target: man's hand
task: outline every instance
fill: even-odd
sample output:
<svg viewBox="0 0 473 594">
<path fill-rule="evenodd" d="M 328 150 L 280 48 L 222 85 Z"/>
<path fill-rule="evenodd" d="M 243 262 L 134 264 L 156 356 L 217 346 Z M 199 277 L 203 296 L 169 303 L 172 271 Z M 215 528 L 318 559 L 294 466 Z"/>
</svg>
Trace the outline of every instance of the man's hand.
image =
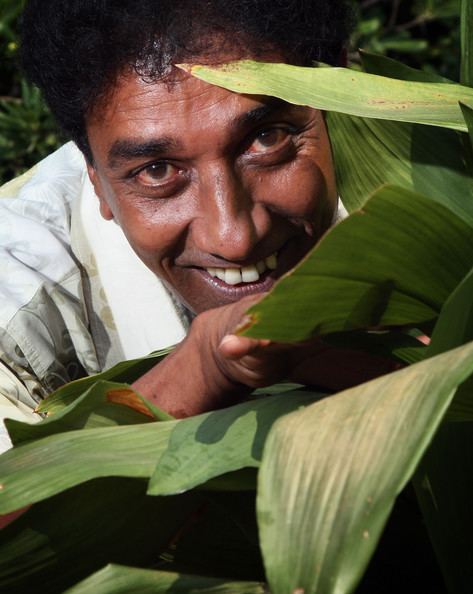
<svg viewBox="0 0 473 594">
<path fill-rule="evenodd" d="M 207 311 L 197 316 L 192 324 L 188 335 L 172 353 L 133 384 L 135 389 L 158 406 L 177 417 L 189 416 L 231 404 L 250 392 L 254 387 L 272 384 L 284 376 L 283 369 L 278 369 L 276 353 L 266 352 L 270 342 L 239 337 L 232 334 L 242 323 L 247 309 L 262 298 L 262 294 L 247 297 L 235 303 Z"/>
<path fill-rule="evenodd" d="M 397 368 L 397 364 L 383 358 L 369 356 L 358 351 L 335 349 L 327 346 L 318 340 L 314 340 L 299 344 L 284 344 L 238 336 L 233 333 L 245 322 L 245 313 L 247 309 L 261 299 L 262 295 L 246 297 L 238 302 L 202 313 L 193 322 L 187 338 L 165 359 L 133 384 L 135 389 L 162 409 L 177 417 L 184 417 L 230 405 L 244 397 L 254 388 L 267 386 L 284 379 L 315 385 L 331 390 L 340 390 L 392 371 Z"/>
</svg>

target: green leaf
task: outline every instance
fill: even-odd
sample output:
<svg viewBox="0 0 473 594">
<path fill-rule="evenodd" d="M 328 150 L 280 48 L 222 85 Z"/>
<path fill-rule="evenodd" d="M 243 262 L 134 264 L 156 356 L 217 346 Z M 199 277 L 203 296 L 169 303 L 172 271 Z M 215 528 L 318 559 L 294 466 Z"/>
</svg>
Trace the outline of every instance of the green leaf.
<svg viewBox="0 0 473 594">
<path fill-rule="evenodd" d="M 272 594 L 285 594 L 299 589 L 307 594 L 345 594 L 353 591 L 373 553 L 396 497 L 410 478 L 442 419 L 458 385 L 473 372 L 473 343 L 328 398 L 280 420 L 272 429 L 266 443 L 259 476 L 258 509 L 262 551 Z"/>
<path fill-rule="evenodd" d="M 356 212 L 333 228 L 323 237 L 309 257 L 294 271 L 281 280 L 269 295 L 248 311 L 255 323 L 244 334 L 284 342 L 303 340 L 315 335 L 362 328 L 414 324 L 436 318 L 445 300 L 473 265 L 473 239 L 472 228 L 444 207 L 418 194 L 388 186 L 377 191 L 360 211 Z"/>
<path fill-rule="evenodd" d="M 322 396 L 312 392 L 291 392 L 248 402 L 245 407 L 233 407 L 219 411 L 204 419 L 200 416 L 184 420 L 175 425 L 170 437 L 168 446 L 159 460 L 154 473 L 150 480 L 148 493 L 154 495 L 169 495 L 188 490 L 216 476 L 245 467 L 257 467 L 261 459 L 263 446 L 267 435 L 275 419 L 307 405 Z"/>
<path fill-rule="evenodd" d="M 416 82 L 447 83 L 454 83 L 452 81 L 434 73 L 412 68 L 400 62 L 383 55 L 377 54 L 363 50 L 360 53 L 362 64 L 366 72 L 373 74 L 401 80 Z"/>
<path fill-rule="evenodd" d="M 162 593 L 177 594 L 265 594 L 265 589 L 263 584 L 255 582 L 240 582 L 179 574 L 161 571 L 154 571 L 114 565 L 110 565 L 67 591 L 65 594 L 128 594 L 133 591 L 142 594 L 158 594 Z"/>
<path fill-rule="evenodd" d="M 418 70 L 407 65 L 382 55 L 360 50 L 361 61 L 365 70 L 371 74 L 377 74 L 380 76 L 386 76 L 390 78 L 395 78 L 401 80 L 409 80 L 413 82 L 452 83 L 452 81 L 437 74 L 423 70 Z"/>
<path fill-rule="evenodd" d="M 425 126 L 352 117 L 335 113 L 328 113 L 327 119 L 334 155 L 338 189 L 345 206 L 350 212 L 362 206 L 370 194 L 386 183 L 394 184 L 423 194 L 449 208 L 466 221 L 473 225 L 473 183 L 464 160 L 464 145 L 458 132 Z"/>
<path fill-rule="evenodd" d="M 423 39 L 415 39 L 409 38 L 405 39 L 392 37 L 392 38 L 385 37 L 382 41 L 382 46 L 384 50 L 390 50 L 403 53 L 417 53 L 422 52 L 429 47 L 427 40 Z"/>
<path fill-rule="evenodd" d="M 473 590 L 473 514 L 472 500 L 473 496 L 473 424 L 465 423 L 444 423 L 438 432 L 415 474 L 414 483 L 420 505 L 431 540 L 449 592 L 457 594 L 470 594 Z M 467 382 L 470 386 L 469 393 L 471 398 L 473 385 L 471 379 Z"/>
<path fill-rule="evenodd" d="M 50 594 L 60 592 L 111 562 L 115 563 L 148 565 L 158 562 L 160 555 L 205 501 L 200 494 L 190 493 L 177 497 L 159 498 L 146 496 L 146 481 L 126 479 L 108 478 L 89 482 L 62 493 L 34 506 L 12 524 L 0 531 L 0 591 L 14 594 L 35 592 L 39 589 Z"/>
<path fill-rule="evenodd" d="M 362 351 L 375 356 L 398 359 L 399 361 L 411 364 L 420 361 L 424 359 L 427 347 L 418 340 L 402 331 L 396 330 L 388 330 L 390 331 L 346 332 L 342 332 L 329 335 L 324 338 L 324 342 L 333 346 L 340 348 L 348 348 Z"/>
<path fill-rule="evenodd" d="M 431 342 L 426 351 L 426 356 L 431 357 L 459 346 L 473 340 L 473 268 L 455 289 L 445 303 L 433 331 Z M 473 421 L 473 381 L 470 379 L 460 386 L 450 407 L 447 416 L 447 420 L 460 422 Z"/>
<path fill-rule="evenodd" d="M 49 413 L 53 414 L 69 405 L 97 382 L 101 380 L 119 382 L 132 383 L 153 367 L 167 355 L 172 351 L 174 347 L 170 347 L 153 353 L 147 356 L 132 360 L 121 362 L 104 372 L 67 383 L 41 402 L 36 412 L 43 413 Z"/>
<path fill-rule="evenodd" d="M 22 444 L 4 453 L 0 458 L 0 514 L 5 514 L 42 500 L 81 483 L 100 477 L 113 476 L 136 478 L 149 478 L 153 472 L 158 458 L 167 445 L 174 421 L 141 425 L 113 427 L 101 429 L 86 429 L 53 435 L 34 442 Z"/>
<path fill-rule="evenodd" d="M 473 185 L 471 175 L 472 170 L 466 161 L 464 138 L 458 132 L 413 124 L 357 118 L 333 112 L 327 115 L 337 175 L 337 184 L 345 206 L 351 211 L 362 206 L 368 196 L 384 183 L 392 183 L 422 193 L 452 209 L 456 214 L 469 222 L 473 222 Z M 426 81 L 433 75 L 407 67 L 400 63 L 385 57 L 362 52 L 363 62 L 370 73 L 388 75 L 393 77 L 419 81 Z"/>
<path fill-rule="evenodd" d="M 158 420 L 169 420 L 169 415 L 156 409 L 151 403 L 133 391 L 128 384 L 108 382 L 101 380 L 96 383 L 70 404 L 53 415 L 37 423 L 32 424 L 9 419 L 5 419 L 5 425 L 13 444 L 17 445 L 22 442 L 36 439 L 76 429 L 104 427 L 118 425 L 142 424 Z"/>
<path fill-rule="evenodd" d="M 443 306 L 440 315 L 433 332 L 430 344 L 427 351 L 427 356 L 431 357 L 462 345 L 473 339 L 473 267 L 451 294 Z"/>
<path fill-rule="evenodd" d="M 446 582 L 451 592 L 467 594 L 473 590 L 473 576 L 471 552 L 473 548 L 472 531 L 464 527 L 473 525 L 473 515 L 471 503 L 473 496 L 473 459 L 470 454 L 473 450 L 473 378 L 469 378 L 458 389 L 446 415 L 446 420 L 461 422 L 461 425 L 445 424 L 436 436 L 416 475 L 414 483 L 422 511 Z M 473 268 L 452 293 L 444 305 L 432 335 L 432 339 L 427 351 L 427 356 L 434 356 L 473 340 Z"/>
<path fill-rule="evenodd" d="M 462 104 L 461 105 L 462 112 L 466 122 L 469 134 L 470 142 L 470 156 L 473 149 L 473 107 L 468 105 Z M 472 170 L 472 176 L 473 174 L 473 168 Z"/>
<path fill-rule="evenodd" d="M 282 64 L 242 61 L 215 67 L 195 65 L 182 67 L 193 75 L 205 81 L 241 93 L 270 95 L 295 104 L 306 105 L 329 111 L 335 111 L 358 116 L 434 125 L 465 131 L 465 125 L 458 102 L 472 103 L 473 89 L 455 84 L 424 83 L 404 81 L 373 75 L 344 68 L 305 68 Z"/>
<path fill-rule="evenodd" d="M 473 4 L 472 0 L 461 0 L 461 49 L 462 53 L 460 79 L 462 84 L 472 87 L 473 85 L 473 38 L 471 28 L 473 21 Z"/>
<path fill-rule="evenodd" d="M 313 401 L 317 394 L 290 392 L 243 403 L 227 409 L 215 411 L 186 419 L 138 425 L 76 430 L 49 436 L 36 441 L 21 444 L 0 456 L 0 514 L 5 514 L 44 499 L 79 484 L 99 477 L 116 476 L 135 478 L 152 478 L 152 493 L 176 490 L 181 491 L 222 475 L 223 489 L 233 485 L 229 472 L 248 466 L 258 467 L 264 438 L 272 423 L 280 416 Z M 193 464 L 187 465 L 185 475 L 180 468 L 177 476 L 173 476 L 173 461 L 189 454 L 194 455 Z M 164 459 L 162 489 L 158 461 L 169 448 L 169 454 Z M 210 487 L 216 489 L 221 487 L 214 479 Z M 180 444 L 175 436 L 188 440 Z"/>
</svg>

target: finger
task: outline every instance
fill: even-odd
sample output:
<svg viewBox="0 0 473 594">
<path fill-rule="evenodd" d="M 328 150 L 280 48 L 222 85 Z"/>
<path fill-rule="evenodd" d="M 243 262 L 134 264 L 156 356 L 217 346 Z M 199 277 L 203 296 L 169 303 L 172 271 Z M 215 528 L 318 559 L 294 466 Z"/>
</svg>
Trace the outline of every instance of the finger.
<svg viewBox="0 0 473 594">
<path fill-rule="evenodd" d="M 240 359 L 251 354 L 255 354 L 261 350 L 263 350 L 271 344 L 271 340 L 261 339 L 253 339 L 246 337 L 231 335 L 226 335 L 220 343 L 219 348 L 220 354 L 227 359 L 234 360 Z"/>
</svg>

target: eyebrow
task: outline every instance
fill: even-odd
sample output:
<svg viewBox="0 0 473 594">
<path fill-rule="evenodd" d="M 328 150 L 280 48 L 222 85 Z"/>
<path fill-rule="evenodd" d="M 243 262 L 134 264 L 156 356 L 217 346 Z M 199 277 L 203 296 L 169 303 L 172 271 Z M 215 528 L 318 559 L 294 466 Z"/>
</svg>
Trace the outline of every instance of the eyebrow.
<svg viewBox="0 0 473 594">
<path fill-rule="evenodd" d="M 157 157 L 170 151 L 180 150 L 181 146 L 176 140 L 168 137 L 164 137 L 159 139 L 152 139 L 146 142 L 128 139 L 121 139 L 114 142 L 111 147 L 108 156 L 108 164 L 111 169 L 119 168 L 121 161 L 139 158 L 148 158 Z"/>
<path fill-rule="evenodd" d="M 251 125 L 255 125 L 263 121 L 269 117 L 286 108 L 291 107 L 287 102 L 277 98 L 271 97 L 267 99 L 266 103 L 247 112 L 242 114 L 235 119 L 234 126 L 236 128 L 243 127 Z"/>
<path fill-rule="evenodd" d="M 170 137 L 165 137 L 143 141 L 129 139 L 120 139 L 115 141 L 112 145 L 108 154 L 108 165 L 111 169 L 115 169 L 119 168 L 122 162 L 132 159 L 147 158 L 156 158 L 172 151 L 182 150 L 182 144 L 175 139 Z M 286 102 L 277 98 L 269 98 L 265 104 L 250 110 L 238 116 L 231 125 L 235 131 L 242 128 L 256 125 L 285 108 L 292 107 Z"/>
</svg>

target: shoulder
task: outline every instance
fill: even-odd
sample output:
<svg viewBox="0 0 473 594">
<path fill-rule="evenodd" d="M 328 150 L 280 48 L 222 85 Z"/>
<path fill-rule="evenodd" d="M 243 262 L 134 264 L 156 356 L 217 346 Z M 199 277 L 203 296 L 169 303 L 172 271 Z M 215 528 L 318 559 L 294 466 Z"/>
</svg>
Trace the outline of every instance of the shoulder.
<svg viewBox="0 0 473 594">
<path fill-rule="evenodd" d="M 59 284 L 75 270 L 76 266 L 70 250 L 70 224 L 72 204 L 79 196 L 85 173 L 85 163 L 81 154 L 73 144 L 69 143 L 42 161 L 31 170 L 0 188 L 0 295 L 3 305 L 0 312 L 0 327 L 4 326 L 16 311 L 30 301 L 40 288 L 47 284 Z"/>
<path fill-rule="evenodd" d="M 74 332 L 84 334 L 84 340 L 90 343 L 82 300 L 81 274 L 70 245 L 71 212 L 74 204 L 79 199 L 86 173 L 85 161 L 76 147 L 70 142 L 42 161 L 31 170 L 0 188 L 0 302 L 0 347 L 1 359 L 11 367 L 13 362 L 50 386 L 54 383 L 45 379 L 59 376 L 61 381 L 72 378 L 62 369 L 76 360 L 71 337 Z M 25 361 L 16 361 L 19 352 Z"/>
<path fill-rule="evenodd" d="M 3 213 L 8 213 L 34 220 L 58 228 L 65 228 L 70 217 L 70 208 L 79 195 L 86 173 L 86 167 L 84 157 L 74 144 L 69 142 L 40 162 L 24 174 L 0 187 L 0 208 Z"/>
</svg>

